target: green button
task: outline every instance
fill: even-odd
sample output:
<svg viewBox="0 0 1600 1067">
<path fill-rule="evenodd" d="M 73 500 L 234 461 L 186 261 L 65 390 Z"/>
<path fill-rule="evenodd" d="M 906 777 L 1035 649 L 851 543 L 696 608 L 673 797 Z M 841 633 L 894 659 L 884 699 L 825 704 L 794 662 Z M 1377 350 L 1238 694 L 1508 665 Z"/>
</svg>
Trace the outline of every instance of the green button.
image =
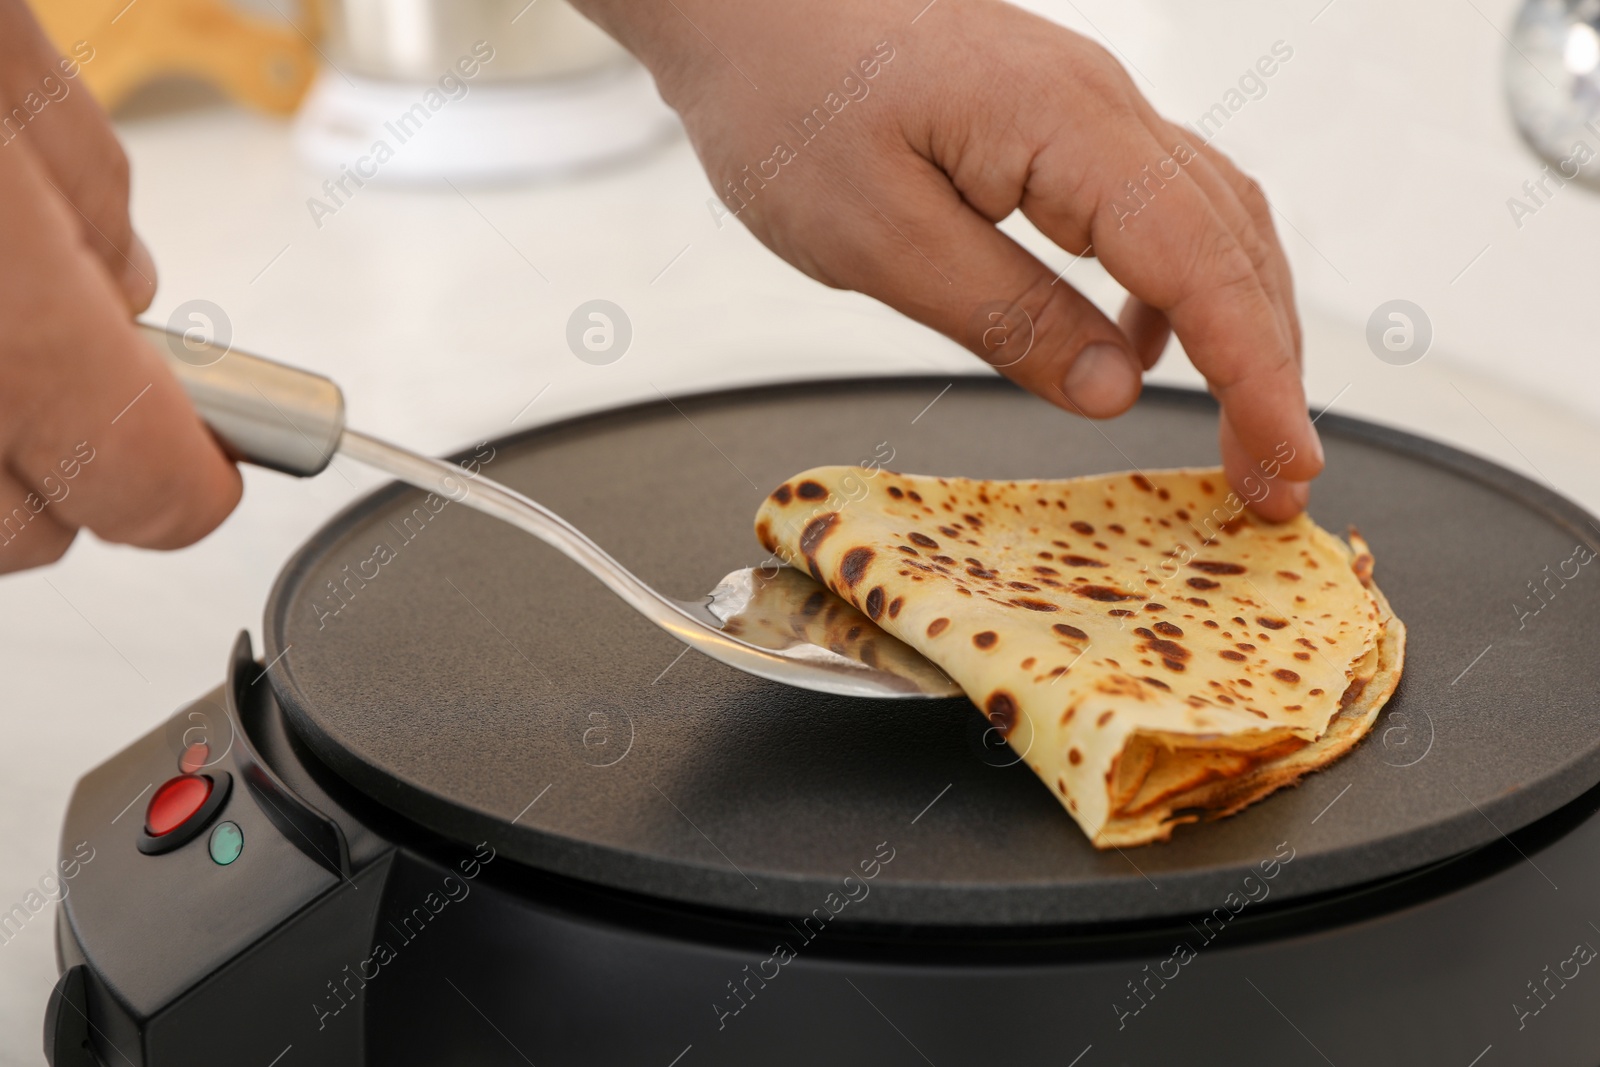
<svg viewBox="0 0 1600 1067">
<path fill-rule="evenodd" d="M 231 821 L 225 821 L 216 826 L 210 836 L 209 843 L 210 856 L 215 863 L 226 866 L 235 861 L 242 852 L 243 844 L 243 834 L 237 824 Z"/>
</svg>

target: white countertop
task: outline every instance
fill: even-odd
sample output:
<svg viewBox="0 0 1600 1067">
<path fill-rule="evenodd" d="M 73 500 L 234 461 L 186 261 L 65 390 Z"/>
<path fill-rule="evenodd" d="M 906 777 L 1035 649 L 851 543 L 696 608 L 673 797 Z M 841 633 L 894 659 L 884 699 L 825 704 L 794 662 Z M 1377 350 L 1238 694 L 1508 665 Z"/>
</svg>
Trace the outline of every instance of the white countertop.
<svg viewBox="0 0 1600 1067">
<path fill-rule="evenodd" d="M 737 225 L 715 226 L 706 181 L 681 139 L 627 168 L 532 188 L 430 192 L 367 188 L 318 230 L 304 204 L 324 179 L 296 162 L 283 124 L 220 106 L 124 122 L 135 174 L 135 217 L 163 272 L 155 318 L 187 299 L 207 298 L 227 310 L 237 346 L 328 373 L 346 388 L 352 425 L 436 453 L 583 410 L 739 382 L 856 373 L 983 371 L 957 347 L 858 295 L 828 291 L 781 263 Z M 1512 132 L 1499 99 L 1501 38 L 1512 4 L 1351 0 L 1210 4 L 1060 2 L 1061 21 L 1088 30 L 1087 15 L 1145 75 L 1140 84 L 1173 117 L 1198 117 L 1278 39 L 1295 49 L 1261 96 L 1232 117 L 1216 142 L 1261 177 L 1280 208 L 1305 310 L 1312 400 L 1440 438 L 1540 478 L 1600 512 L 1600 368 L 1589 356 L 1595 274 L 1588 238 L 1600 239 L 1600 197 L 1572 186 L 1517 231 L 1503 202 L 1540 169 Z M 266 593 L 283 559 L 330 514 L 380 479 L 342 460 L 310 482 L 247 469 L 245 501 L 215 536 L 187 551 L 162 556 L 81 539 L 58 566 L 0 579 L 0 836 L 0 911 L 19 901 L 54 865 L 60 816 L 76 777 L 221 680 L 228 647 L 241 627 L 258 634 Z M 55 976 L 49 911 L 0 948 L 0 1063 L 37 1065 L 43 1001 Z M 1362 332 L 1370 310 L 1394 296 L 1422 304 L 1437 330 L 1433 352 L 1413 367 L 1387 366 L 1368 352 Z M 609 367 L 580 363 L 563 342 L 568 313 L 593 297 L 621 304 L 634 325 L 631 351 Z M 1093 262 L 1078 263 L 1066 277 L 1109 305 L 1119 293 Z M 1196 381 L 1175 349 L 1154 377 L 1166 381 Z M 1006 224 L 1060 268 L 1069 262 L 1024 225 Z"/>
</svg>

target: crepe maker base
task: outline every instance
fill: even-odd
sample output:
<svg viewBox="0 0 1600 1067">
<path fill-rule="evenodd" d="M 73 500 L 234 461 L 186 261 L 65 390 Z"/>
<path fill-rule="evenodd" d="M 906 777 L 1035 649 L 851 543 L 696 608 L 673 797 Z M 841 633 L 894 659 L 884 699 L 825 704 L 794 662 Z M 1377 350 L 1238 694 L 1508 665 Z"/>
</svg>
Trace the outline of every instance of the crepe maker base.
<svg viewBox="0 0 1600 1067">
<path fill-rule="evenodd" d="M 351 783 L 425 826 L 456 840 L 490 839 L 521 863 L 614 888 L 770 915 L 801 913 L 884 840 L 904 847 L 860 916 L 861 920 L 1003 926 L 1153 918 L 1203 910 L 1285 841 L 1298 857 L 1277 888 L 1285 897 L 1345 887 L 1425 865 L 1497 839 L 1568 802 L 1600 779 L 1600 717 L 1595 708 L 1600 580 L 1569 560 L 1596 535 L 1584 511 L 1517 474 L 1437 443 L 1330 413 L 1319 420 L 1328 458 L 1310 513 L 1334 532 L 1356 525 L 1374 548 L 1378 580 L 1410 634 L 1404 681 L 1368 737 L 1349 757 L 1225 821 L 1179 828 L 1169 843 L 1118 852 L 1094 851 L 1045 786 L 992 736 L 968 701 L 901 702 L 837 699 L 749 677 L 691 652 L 631 612 L 576 566 L 524 533 L 453 504 L 431 516 L 420 492 L 391 487 L 356 505 L 315 536 L 285 569 L 267 611 L 264 653 L 277 696 L 311 749 Z M 998 379 L 914 379 L 793 384 L 658 402 L 575 420 L 494 443 L 485 472 L 554 508 L 655 587 L 682 598 L 709 590 L 727 570 L 763 561 L 751 520 L 765 493 L 801 468 L 878 459 L 897 471 L 1011 480 L 1215 463 L 1216 411 L 1208 396 L 1152 388 L 1130 413 L 1108 424 L 1078 420 Z M 1535 616 L 1516 612 L 1563 565 L 1577 577 L 1550 581 L 1549 603 Z"/>
</svg>

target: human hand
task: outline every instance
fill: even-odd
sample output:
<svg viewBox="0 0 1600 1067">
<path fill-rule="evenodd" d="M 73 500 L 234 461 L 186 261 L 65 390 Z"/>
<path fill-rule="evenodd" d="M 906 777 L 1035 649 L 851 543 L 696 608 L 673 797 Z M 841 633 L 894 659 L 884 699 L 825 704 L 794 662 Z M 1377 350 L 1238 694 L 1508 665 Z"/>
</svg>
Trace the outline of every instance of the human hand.
<svg viewBox="0 0 1600 1067">
<path fill-rule="evenodd" d="M 962 343 L 1038 396 L 1083 415 L 1106 418 L 1128 409 L 1174 330 L 1221 405 L 1220 446 L 1229 481 L 1260 516 L 1281 521 L 1301 511 L 1324 460 L 1301 385 L 1301 338 L 1289 270 L 1261 190 L 1223 155 L 1157 115 L 1106 50 L 1077 34 L 994 0 L 811 0 L 755 6 L 738 0 L 578 0 L 578 5 L 650 66 L 666 101 L 678 110 L 719 197 L 767 246 L 809 275 L 831 286 L 861 290 Z M 1131 295 L 1116 323 L 994 225 L 1017 208 L 1064 251 L 1096 256 Z"/>
<path fill-rule="evenodd" d="M 220 450 L 159 355 L 135 333 L 131 316 L 147 308 L 155 291 L 155 266 L 132 230 L 128 209 L 128 163 L 102 111 L 75 77 L 84 54 L 63 60 L 44 37 L 21 0 L 0 0 L 0 248 L 0 420 L 0 573 L 48 563 L 63 555 L 80 527 L 107 539 L 152 548 L 175 548 L 191 543 L 215 528 L 237 503 L 242 489 L 238 472 Z"/>
</svg>

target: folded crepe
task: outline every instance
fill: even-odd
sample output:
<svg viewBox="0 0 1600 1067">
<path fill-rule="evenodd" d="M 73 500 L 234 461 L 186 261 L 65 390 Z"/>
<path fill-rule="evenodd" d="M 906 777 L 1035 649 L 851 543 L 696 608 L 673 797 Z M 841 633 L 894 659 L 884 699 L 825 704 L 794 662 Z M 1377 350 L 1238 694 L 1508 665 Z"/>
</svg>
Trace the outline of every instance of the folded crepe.
<svg viewBox="0 0 1600 1067">
<path fill-rule="evenodd" d="M 1121 847 L 1168 839 L 1175 825 L 1228 815 L 1342 756 L 1363 737 L 1400 680 L 1405 630 L 1372 580 L 1373 555 L 1353 529 L 1348 546 L 1303 515 L 1282 524 L 1267 523 L 1250 514 L 1217 469 L 1150 471 L 1051 481 L 989 481 L 909 475 L 851 467 L 821 467 L 779 485 L 759 509 L 755 530 L 763 546 L 815 578 L 950 674 L 1052 791 L 1097 848 Z"/>
</svg>

